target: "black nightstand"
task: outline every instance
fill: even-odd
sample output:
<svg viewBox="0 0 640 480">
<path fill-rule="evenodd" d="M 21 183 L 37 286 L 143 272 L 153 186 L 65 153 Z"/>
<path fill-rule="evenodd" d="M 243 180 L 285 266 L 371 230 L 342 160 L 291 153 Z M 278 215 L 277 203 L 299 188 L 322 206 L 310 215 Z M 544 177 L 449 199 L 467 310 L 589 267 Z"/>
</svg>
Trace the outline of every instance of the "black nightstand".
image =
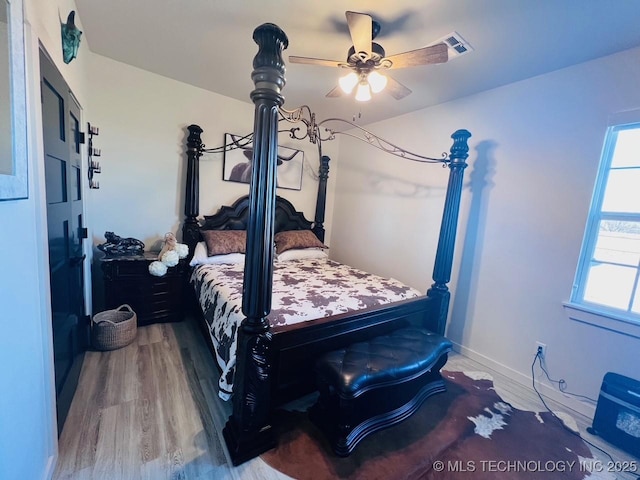
<svg viewBox="0 0 640 480">
<path fill-rule="evenodd" d="M 141 256 L 121 256 L 105 257 L 100 260 L 104 277 L 105 299 L 105 307 L 109 309 L 116 308 L 123 304 L 129 304 L 137 314 L 139 326 L 161 322 L 181 321 L 184 317 L 184 300 L 185 277 L 188 266 L 185 260 L 181 260 L 178 265 L 168 268 L 166 275 L 159 277 L 150 274 L 148 268 L 150 263 L 158 258 L 156 254 L 146 252 Z"/>
</svg>

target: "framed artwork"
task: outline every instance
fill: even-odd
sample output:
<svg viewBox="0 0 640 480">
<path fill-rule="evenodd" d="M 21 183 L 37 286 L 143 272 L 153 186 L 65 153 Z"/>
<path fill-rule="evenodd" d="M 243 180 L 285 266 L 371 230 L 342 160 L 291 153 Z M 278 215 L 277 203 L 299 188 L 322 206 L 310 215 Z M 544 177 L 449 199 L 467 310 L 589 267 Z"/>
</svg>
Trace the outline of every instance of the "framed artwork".
<svg viewBox="0 0 640 480">
<path fill-rule="evenodd" d="M 0 200 L 12 200 L 28 198 L 27 112 L 26 99 L 27 101 L 25 58 L 23 10 L 23 0 L 0 0 L 0 188 Z"/>
<path fill-rule="evenodd" d="M 223 171 L 223 180 L 249 184 L 251 176 L 251 165 L 253 154 L 253 149 L 250 137 L 226 133 Z M 296 190 L 301 190 L 304 159 L 304 151 L 286 147 L 279 146 L 276 184 L 277 188 Z"/>
</svg>

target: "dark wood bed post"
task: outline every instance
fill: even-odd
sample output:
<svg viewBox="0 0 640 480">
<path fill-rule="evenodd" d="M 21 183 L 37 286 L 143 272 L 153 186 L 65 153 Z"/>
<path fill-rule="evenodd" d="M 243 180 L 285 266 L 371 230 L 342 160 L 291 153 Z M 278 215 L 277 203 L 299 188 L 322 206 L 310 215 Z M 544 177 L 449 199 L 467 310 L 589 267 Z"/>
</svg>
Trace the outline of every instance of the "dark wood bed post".
<svg viewBox="0 0 640 480">
<path fill-rule="evenodd" d="M 448 285 L 451 275 L 455 242 L 463 181 L 464 170 L 467 166 L 466 161 L 469 149 L 467 141 L 472 136 L 468 130 L 458 130 L 452 134 L 453 144 L 450 150 L 450 173 L 441 226 L 433 274 L 434 282 L 426 295 L 434 300 L 431 321 L 427 328 L 439 334 L 444 335 L 446 327 L 450 296 Z"/>
<path fill-rule="evenodd" d="M 189 248 L 189 254 L 187 258 L 189 261 L 193 256 L 195 246 L 199 240 L 199 227 L 197 218 L 199 214 L 199 159 L 201 156 L 203 147 L 201 137 L 203 131 L 201 127 L 197 125 L 188 125 L 189 136 L 187 140 L 187 167 L 185 197 L 185 218 L 182 230 L 183 243 L 187 244 Z"/>
<path fill-rule="evenodd" d="M 326 198 L 327 184 L 329 169 L 329 164 L 330 158 L 327 156 L 321 156 L 319 170 L 319 180 L 315 213 L 313 231 L 320 241 L 324 242 L 325 233 L 324 224 L 325 216 Z"/>
<path fill-rule="evenodd" d="M 246 257 L 244 275 L 242 311 L 245 316 L 238 333 L 237 360 L 234 384 L 233 412 L 223 431 L 224 436 L 233 464 L 238 465 L 275 446 L 276 438 L 272 427 L 269 402 L 271 383 L 271 335 L 267 318 L 271 308 L 273 269 L 273 244 L 275 223 L 278 109 L 284 102 L 281 90 L 285 83 L 285 67 L 282 58 L 282 50 L 288 47 L 287 35 L 276 25 L 267 23 L 256 28 L 252 37 L 260 48 L 253 62 L 252 80 L 256 86 L 250 96 L 255 105 L 253 166 L 250 186 Z"/>
</svg>

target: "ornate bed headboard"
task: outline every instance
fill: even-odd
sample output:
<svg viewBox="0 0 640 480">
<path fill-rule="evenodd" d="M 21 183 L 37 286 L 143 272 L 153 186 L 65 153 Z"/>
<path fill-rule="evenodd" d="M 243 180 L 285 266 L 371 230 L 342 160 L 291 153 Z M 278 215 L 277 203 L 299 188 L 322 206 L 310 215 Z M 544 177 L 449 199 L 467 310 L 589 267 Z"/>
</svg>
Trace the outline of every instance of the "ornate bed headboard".
<svg viewBox="0 0 640 480">
<path fill-rule="evenodd" d="M 242 196 L 230 206 L 223 206 L 215 215 L 205 216 L 203 222 L 198 221 L 199 211 L 199 160 L 204 152 L 216 151 L 218 149 L 205 149 L 201 137 L 203 130 L 197 125 L 190 125 L 186 128 L 190 131 L 187 139 L 187 169 L 185 191 L 185 218 L 182 228 L 182 241 L 189 246 L 189 260 L 193 254 L 196 244 L 202 240 L 200 229 L 247 229 L 249 206 L 249 195 Z M 329 167 L 330 157 L 321 154 L 319 159 L 318 186 L 314 222 L 307 220 L 302 212 L 297 211 L 289 201 L 276 195 L 275 232 L 300 229 L 310 229 L 323 243 L 325 234 L 324 225 Z"/>
<path fill-rule="evenodd" d="M 223 206 L 213 215 L 205 216 L 202 222 L 191 225 L 188 235 L 185 235 L 185 242 L 189 247 L 190 252 L 193 252 L 196 243 L 203 240 L 200 230 L 246 230 L 248 221 L 249 209 L 249 195 L 244 195 L 236 200 L 231 206 Z M 279 196 L 276 196 L 275 217 L 275 233 L 288 230 L 314 230 L 315 224 L 305 218 L 303 212 L 297 211 L 291 202 Z"/>
<path fill-rule="evenodd" d="M 199 228 L 202 230 L 246 230 L 249 211 L 249 195 L 246 195 L 236 200 L 231 206 L 222 206 L 216 214 L 208 216 L 204 216 L 204 220 Z M 287 230 L 311 230 L 313 226 L 313 222 L 307 220 L 302 212 L 296 211 L 295 207 L 287 200 L 279 196 L 276 196 L 275 219 L 275 233 Z"/>
</svg>

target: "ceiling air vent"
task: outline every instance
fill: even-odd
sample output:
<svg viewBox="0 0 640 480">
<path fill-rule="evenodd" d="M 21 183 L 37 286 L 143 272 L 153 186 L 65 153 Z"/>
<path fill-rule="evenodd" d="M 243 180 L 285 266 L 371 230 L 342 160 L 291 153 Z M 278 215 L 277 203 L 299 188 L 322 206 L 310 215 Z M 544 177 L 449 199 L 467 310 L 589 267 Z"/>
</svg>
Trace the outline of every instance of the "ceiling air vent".
<svg viewBox="0 0 640 480">
<path fill-rule="evenodd" d="M 449 47 L 448 50 L 449 59 L 455 58 L 465 54 L 471 51 L 473 51 L 473 47 L 469 43 L 465 41 L 459 33 L 454 31 L 444 36 L 433 43 L 434 44 L 441 43 L 445 43 Z"/>
</svg>

